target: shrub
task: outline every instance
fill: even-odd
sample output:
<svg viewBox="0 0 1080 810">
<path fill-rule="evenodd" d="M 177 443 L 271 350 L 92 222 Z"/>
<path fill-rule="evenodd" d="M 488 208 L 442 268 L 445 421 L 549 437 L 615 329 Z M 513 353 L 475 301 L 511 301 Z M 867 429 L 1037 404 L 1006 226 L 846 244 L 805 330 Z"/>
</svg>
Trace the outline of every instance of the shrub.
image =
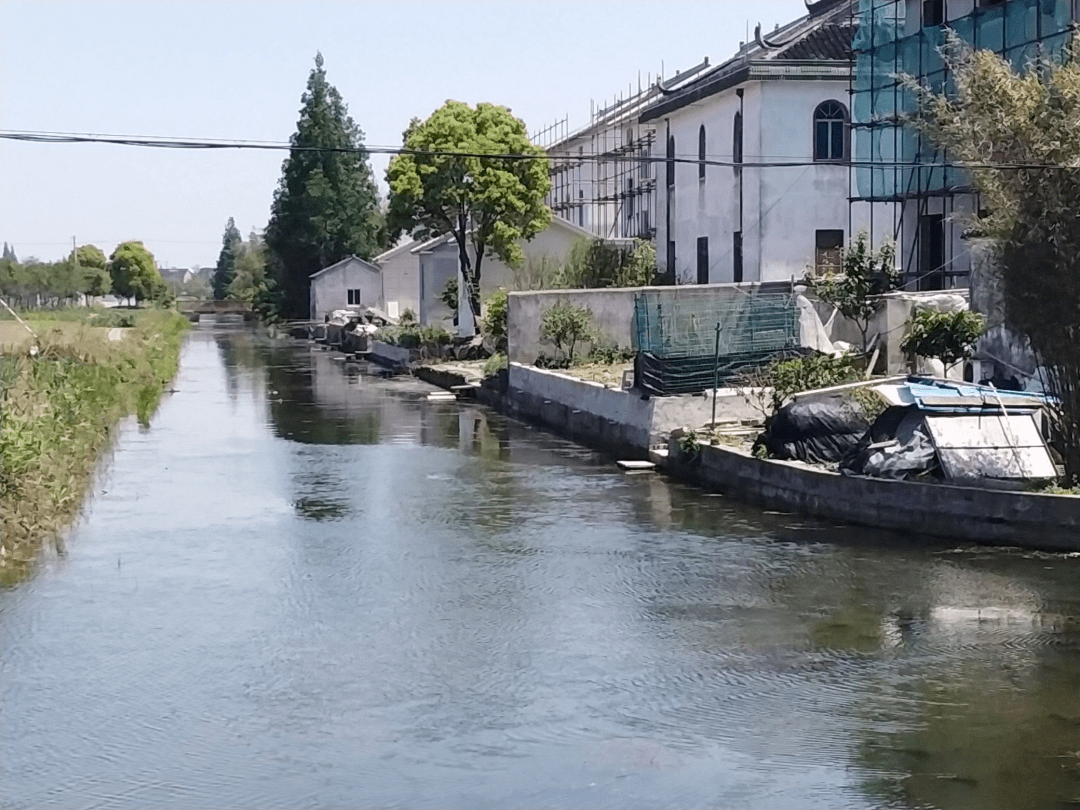
<svg viewBox="0 0 1080 810">
<path fill-rule="evenodd" d="M 405 325 L 418 324 L 418 319 L 415 312 L 410 308 L 406 308 L 401 313 L 399 317 L 399 324 L 404 326 Z"/>
<path fill-rule="evenodd" d="M 745 399 L 760 410 L 766 418 L 776 414 L 791 395 L 801 392 L 834 386 L 856 381 L 861 377 L 850 355 L 834 358 L 827 355 L 817 354 L 798 358 L 774 360 L 766 366 L 744 374 L 741 391 Z"/>
<path fill-rule="evenodd" d="M 497 348 L 503 348 L 507 339 L 508 317 L 508 298 L 506 290 L 500 289 L 491 295 L 486 302 L 486 313 L 483 320 L 483 334 L 494 343 Z"/>
<path fill-rule="evenodd" d="M 486 362 L 483 368 L 483 373 L 485 378 L 495 376 L 500 371 L 508 367 L 508 359 L 506 354 L 499 352 L 492 355 Z"/>
<path fill-rule="evenodd" d="M 561 301 L 546 310 L 541 319 L 540 335 L 542 339 L 552 341 L 557 352 L 562 352 L 568 364 L 573 362 L 575 348 L 578 343 L 590 340 L 594 334 L 591 309 L 575 306 Z"/>
<path fill-rule="evenodd" d="M 629 362 L 633 360 L 636 354 L 634 350 L 621 348 L 616 343 L 594 345 L 591 349 L 587 358 L 587 362 L 606 365 L 610 365 Z"/>
<path fill-rule="evenodd" d="M 905 353 L 942 360 L 947 372 L 950 367 L 960 360 L 972 357 L 976 343 L 985 330 L 986 322 L 983 316 L 972 311 L 938 312 L 923 310 L 914 314 L 909 323 L 910 331 L 901 344 L 901 348 Z"/>
</svg>

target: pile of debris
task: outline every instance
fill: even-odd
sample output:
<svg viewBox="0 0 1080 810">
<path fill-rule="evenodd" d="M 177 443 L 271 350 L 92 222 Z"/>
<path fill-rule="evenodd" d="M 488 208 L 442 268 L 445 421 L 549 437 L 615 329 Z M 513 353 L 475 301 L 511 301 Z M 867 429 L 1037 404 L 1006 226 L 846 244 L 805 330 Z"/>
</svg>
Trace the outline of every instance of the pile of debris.
<svg viewBox="0 0 1080 810">
<path fill-rule="evenodd" d="M 774 458 L 833 464 L 843 473 L 896 480 L 933 479 L 1002 487 L 1019 486 L 1025 482 L 1055 479 L 1059 473 L 1051 440 L 1049 412 L 1055 401 L 1041 393 L 1004 391 L 993 387 L 917 376 L 865 383 L 796 394 L 771 420 L 757 442 Z M 871 420 L 852 394 L 857 390 L 879 400 L 880 414 Z"/>
<path fill-rule="evenodd" d="M 361 309 L 335 310 L 326 316 L 321 335 L 317 325 L 315 339 L 323 341 L 328 345 L 347 353 L 359 352 L 363 353 L 368 351 L 371 338 L 383 327 L 397 324 L 397 319 L 374 307 L 365 307 Z"/>
</svg>

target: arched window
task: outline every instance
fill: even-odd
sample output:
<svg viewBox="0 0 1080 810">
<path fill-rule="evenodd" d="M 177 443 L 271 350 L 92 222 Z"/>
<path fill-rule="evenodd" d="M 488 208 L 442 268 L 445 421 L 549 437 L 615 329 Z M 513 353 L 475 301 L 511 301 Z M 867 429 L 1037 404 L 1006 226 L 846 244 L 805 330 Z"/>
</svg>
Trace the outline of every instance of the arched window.
<svg viewBox="0 0 1080 810">
<path fill-rule="evenodd" d="M 673 188 L 675 184 L 675 141 L 674 136 L 669 136 L 667 144 L 666 163 L 666 180 L 668 188 Z"/>
<path fill-rule="evenodd" d="M 828 100 L 818 106 L 814 114 L 814 159 L 818 161 L 842 161 L 848 157 L 847 143 L 847 108 L 836 100 Z"/>
<path fill-rule="evenodd" d="M 704 125 L 701 125 L 699 129 L 698 158 L 699 158 L 698 175 L 700 181 L 704 181 L 706 177 L 706 165 L 704 161 L 706 160 L 706 131 Z"/>
<path fill-rule="evenodd" d="M 732 148 L 733 161 L 736 165 L 743 163 L 743 116 L 741 111 L 737 111 L 734 116 L 733 127 L 733 150 Z"/>
</svg>

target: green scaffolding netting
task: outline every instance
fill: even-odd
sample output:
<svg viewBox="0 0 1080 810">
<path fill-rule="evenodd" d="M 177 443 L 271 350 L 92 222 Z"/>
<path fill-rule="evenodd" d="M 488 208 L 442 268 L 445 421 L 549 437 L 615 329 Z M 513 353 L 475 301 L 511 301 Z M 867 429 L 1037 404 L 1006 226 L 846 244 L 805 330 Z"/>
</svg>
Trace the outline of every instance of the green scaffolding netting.
<svg viewBox="0 0 1080 810">
<path fill-rule="evenodd" d="M 951 90 L 951 79 L 939 52 L 949 27 L 965 42 L 979 49 L 990 49 L 1004 56 L 1018 70 L 1023 70 L 1040 54 L 1059 55 L 1066 43 L 1072 17 L 1070 3 L 1051 0 L 1012 0 L 1000 5 L 977 8 L 971 13 L 942 25 L 922 27 L 907 21 L 904 0 L 860 0 L 858 32 L 853 44 L 857 59 L 852 101 L 852 119 L 855 130 L 856 172 L 858 196 L 874 200 L 887 200 L 965 187 L 963 172 L 945 166 L 945 157 L 910 127 L 902 126 L 902 117 L 915 111 L 915 97 L 902 86 L 901 75 L 918 77 L 935 89 Z M 930 163 L 926 166 L 902 166 L 897 163 Z"/>
<path fill-rule="evenodd" d="M 699 392 L 713 387 L 715 379 L 722 384 L 748 367 L 759 365 L 781 352 L 794 349 L 798 343 L 798 313 L 794 295 L 784 294 L 733 291 L 729 296 L 705 295 L 680 298 L 661 293 L 640 293 L 635 298 L 635 317 L 638 358 L 636 381 L 646 391 L 662 395 Z"/>
</svg>

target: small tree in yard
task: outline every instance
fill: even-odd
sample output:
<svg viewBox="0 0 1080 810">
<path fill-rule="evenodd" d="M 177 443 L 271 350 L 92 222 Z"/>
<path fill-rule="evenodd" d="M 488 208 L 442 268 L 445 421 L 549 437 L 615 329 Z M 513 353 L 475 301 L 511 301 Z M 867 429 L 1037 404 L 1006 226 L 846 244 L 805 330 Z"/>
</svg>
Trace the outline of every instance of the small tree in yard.
<svg viewBox="0 0 1080 810">
<path fill-rule="evenodd" d="M 562 351 L 567 362 L 572 364 L 576 345 L 580 342 L 590 340 L 594 334 L 591 310 L 566 303 L 557 303 L 548 309 L 541 318 L 540 335 L 542 339 L 552 341 L 558 353 Z"/>
<path fill-rule="evenodd" d="M 505 351 L 508 334 L 508 298 L 506 290 L 500 289 L 491 295 L 486 301 L 486 311 L 483 321 L 483 331 L 486 337 L 494 344 L 496 351 Z"/>
<path fill-rule="evenodd" d="M 955 92 L 945 96 L 908 79 L 908 87 L 921 97 L 921 119 L 917 122 L 937 144 L 947 149 L 951 160 L 965 166 L 990 215 L 979 219 L 980 229 L 991 238 L 1004 301 L 1006 323 L 1027 340 L 1046 371 L 1045 387 L 1061 401 L 1056 414 L 1068 484 L 1080 480 L 1080 139 L 1076 136 L 1080 113 L 1080 63 L 1071 44 L 1062 59 L 1041 55 L 1021 73 L 992 51 L 972 51 L 952 36 L 943 52 L 955 85 Z"/>
<path fill-rule="evenodd" d="M 851 246 L 842 251 L 840 273 L 818 277 L 807 275 L 804 280 L 808 287 L 823 301 L 836 307 L 843 316 L 854 323 L 861 335 L 861 348 L 864 354 L 868 351 L 868 331 L 870 322 L 877 313 L 879 306 L 876 296 L 895 290 L 900 285 L 901 275 L 895 264 L 895 244 L 887 242 L 874 251 L 866 233 L 860 233 Z"/>
<path fill-rule="evenodd" d="M 944 364 L 946 375 L 955 362 L 972 357 L 976 343 L 985 330 L 985 318 L 981 315 L 970 311 L 940 312 L 923 310 L 916 313 L 910 321 L 910 331 L 901 344 L 902 351 L 919 356 L 939 359 Z"/>
</svg>

